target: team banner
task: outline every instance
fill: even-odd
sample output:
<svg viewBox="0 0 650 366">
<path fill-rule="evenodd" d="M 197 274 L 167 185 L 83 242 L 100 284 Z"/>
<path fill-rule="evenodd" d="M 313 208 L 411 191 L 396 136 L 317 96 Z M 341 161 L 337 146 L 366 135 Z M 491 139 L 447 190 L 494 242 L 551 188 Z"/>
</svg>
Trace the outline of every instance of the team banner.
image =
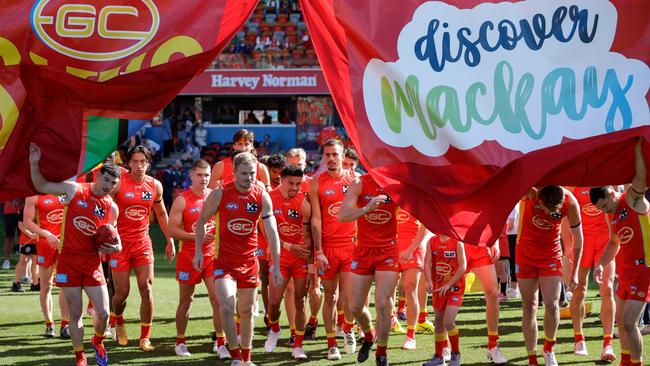
<svg viewBox="0 0 650 366">
<path fill-rule="evenodd" d="M 498 236 L 509 213 L 526 190 L 533 185 L 558 184 L 581 186 L 630 182 L 634 172 L 632 139 L 636 136 L 650 137 L 649 115 L 650 0 L 549 1 L 545 0 L 505 1 L 449 0 L 445 1 L 309 0 L 301 3 L 325 77 L 343 121 L 369 172 L 401 206 L 414 214 L 433 231 L 448 234 L 471 243 L 485 242 Z"/>
<path fill-rule="evenodd" d="M 206 68 L 241 27 L 256 5 L 258 0 L 217 0 L 193 1 L 141 0 L 33 0 L 0 2 L 0 138 L 0 200 L 34 194 L 29 176 L 28 142 L 36 142 L 43 150 L 42 170 L 45 177 L 53 181 L 60 181 L 83 173 L 108 149 L 116 147 L 140 124 L 126 119 L 149 119 L 175 97 L 192 78 Z M 111 144 L 97 144 L 100 140 Z"/>
</svg>

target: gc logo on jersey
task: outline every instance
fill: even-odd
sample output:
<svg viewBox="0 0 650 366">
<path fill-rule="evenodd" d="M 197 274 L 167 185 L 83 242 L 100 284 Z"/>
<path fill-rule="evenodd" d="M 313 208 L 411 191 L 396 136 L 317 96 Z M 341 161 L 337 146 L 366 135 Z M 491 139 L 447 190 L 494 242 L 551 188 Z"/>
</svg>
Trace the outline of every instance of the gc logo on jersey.
<svg viewBox="0 0 650 366">
<path fill-rule="evenodd" d="M 627 226 L 622 228 L 617 232 L 617 235 L 619 239 L 621 245 L 625 245 L 631 241 L 634 235 L 634 230 Z"/>
<path fill-rule="evenodd" d="M 301 227 L 297 225 L 284 222 L 282 222 L 278 224 L 278 229 L 280 233 L 284 235 L 291 236 L 297 234 L 299 234 L 301 230 Z"/>
<path fill-rule="evenodd" d="M 146 215 L 148 211 L 149 210 L 145 207 L 141 205 L 134 205 L 125 209 L 124 213 L 126 217 L 130 219 L 131 220 L 137 221 L 143 219 Z"/>
<path fill-rule="evenodd" d="M 340 210 L 342 203 L 343 202 L 335 202 L 328 207 L 327 212 L 328 212 L 330 216 L 337 216 Z"/>
<path fill-rule="evenodd" d="M 59 224 L 63 222 L 64 214 L 64 210 L 62 209 L 55 209 L 57 210 L 53 210 L 46 215 L 46 221 L 47 221 L 52 224 Z"/>
<path fill-rule="evenodd" d="M 535 215 L 532 219 L 532 221 L 533 225 L 542 230 L 549 230 L 552 228 L 552 224 L 547 221 L 543 218 L 537 215 Z"/>
<path fill-rule="evenodd" d="M 392 217 L 392 214 L 388 211 L 381 209 L 376 209 L 364 215 L 367 221 L 373 224 L 379 225 L 384 224 L 390 221 Z"/>
<path fill-rule="evenodd" d="M 33 31 L 45 45 L 59 53 L 76 59 L 90 61 L 106 61 L 117 60 L 133 54 L 144 47 L 153 39 L 157 32 L 160 24 L 160 14 L 153 0 L 123 1 L 78 0 L 74 2 L 57 0 L 37 0 L 33 8 L 30 21 Z"/>
<path fill-rule="evenodd" d="M 92 236 L 97 232 L 97 227 L 95 223 L 90 219 L 84 216 L 78 216 L 73 219 L 73 225 L 83 234 L 87 236 Z"/>
<path fill-rule="evenodd" d="M 241 218 L 231 220 L 227 223 L 227 227 L 232 234 L 244 236 L 245 235 L 249 235 L 253 233 L 255 227 L 254 223 L 250 220 Z"/>
</svg>

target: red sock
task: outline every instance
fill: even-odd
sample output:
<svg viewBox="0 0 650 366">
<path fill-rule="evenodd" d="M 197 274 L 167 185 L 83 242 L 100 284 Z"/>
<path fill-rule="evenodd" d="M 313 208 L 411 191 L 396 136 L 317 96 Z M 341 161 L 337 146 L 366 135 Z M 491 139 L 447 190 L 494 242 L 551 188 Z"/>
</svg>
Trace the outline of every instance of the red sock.
<svg viewBox="0 0 650 366">
<path fill-rule="evenodd" d="M 352 321 L 351 322 L 346 319 L 345 319 L 343 327 L 343 329 L 345 333 L 349 333 L 351 332 L 354 325 L 354 320 Z"/>
<path fill-rule="evenodd" d="M 86 356 L 82 346 L 81 350 L 75 351 L 74 350 L 75 356 L 75 358 L 77 362 L 86 360 Z"/>
<path fill-rule="evenodd" d="M 308 325 L 312 326 L 316 326 L 318 323 L 318 318 L 316 317 L 310 316 L 308 323 Z"/>
<path fill-rule="evenodd" d="M 435 341 L 435 355 L 436 355 L 440 358 L 444 357 L 443 356 L 443 349 L 445 348 L 444 343 L 443 341 Z"/>
<path fill-rule="evenodd" d="M 410 325 L 408 326 L 407 327 L 407 333 L 406 337 L 409 338 L 415 338 L 415 327 Z"/>
<path fill-rule="evenodd" d="M 116 317 L 115 313 L 111 312 L 109 316 L 109 326 L 114 328 L 115 326 L 116 328 Z"/>
<path fill-rule="evenodd" d="M 387 345 L 383 344 L 385 345 L 377 345 L 376 352 L 376 356 L 382 356 L 386 357 L 387 355 Z"/>
<path fill-rule="evenodd" d="M 551 340 L 545 339 L 544 343 L 543 350 L 547 352 L 553 352 L 556 341 L 555 340 Z"/>
<path fill-rule="evenodd" d="M 150 338 L 150 336 L 151 324 L 147 324 L 143 323 L 141 325 L 141 332 L 140 339 L 146 339 Z"/>
<path fill-rule="evenodd" d="M 241 355 L 242 361 L 246 362 L 251 360 L 251 349 L 249 348 L 241 348 Z"/>
<path fill-rule="evenodd" d="M 232 349 L 229 348 L 229 352 L 232 360 L 242 360 L 242 350 L 241 350 L 238 345 L 236 348 Z"/>
<path fill-rule="evenodd" d="M 374 340 L 375 335 L 375 331 L 374 328 L 373 328 L 368 331 L 364 331 L 364 341 L 365 339 L 367 343 L 368 342 L 372 343 Z"/>
<path fill-rule="evenodd" d="M 103 344 L 105 337 L 103 334 L 101 336 L 96 333 L 91 338 L 90 342 L 94 345 L 97 346 Z"/>
<path fill-rule="evenodd" d="M 446 337 L 443 341 L 443 346 L 444 348 L 448 348 L 449 346 L 449 339 L 447 338 Z"/>
<path fill-rule="evenodd" d="M 612 336 L 610 335 L 605 335 L 603 339 L 603 348 L 604 348 L 609 345 L 610 347 L 612 344 Z"/>
<path fill-rule="evenodd" d="M 60 326 L 62 327 L 60 328 L 64 328 L 64 327 L 69 325 L 69 320 L 61 320 Z"/>
<path fill-rule="evenodd" d="M 328 348 L 335 347 L 337 347 L 336 333 L 328 333 L 327 336 L 327 340 Z"/>
<path fill-rule="evenodd" d="M 398 300 L 398 312 L 405 312 L 406 308 L 406 298 L 404 297 L 400 297 Z"/>
<path fill-rule="evenodd" d="M 428 316 L 428 312 L 424 311 L 426 312 L 420 312 L 418 318 L 418 323 L 423 323 L 427 320 Z"/>
<path fill-rule="evenodd" d="M 220 347 L 225 345 L 225 336 L 223 332 L 221 333 L 217 333 L 217 346 L 219 346 Z"/>
<path fill-rule="evenodd" d="M 631 360 L 629 365 L 632 366 L 641 366 L 641 360 Z"/>
<path fill-rule="evenodd" d="M 489 334 L 492 332 L 488 332 L 488 349 L 490 350 L 498 346 L 498 342 L 499 336 L 498 334 Z"/>
<path fill-rule="evenodd" d="M 124 325 L 125 323 L 125 321 L 123 315 L 115 315 L 116 325 Z"/>
<path fill-rule="evenodd" d="M 451 348 L 452 352 L 456 353 L 460 353 L 459 344 L 459 331 L 457 327 L 452 328 L 454 329 L 448 331 L 449 341 L 451 345 Z"/>
<path fill-rule="evenodd" d="M 537 355 L 528 355 L 528 364 L 531 365 L 538 365 Z"/>
<path fill-rule="evenodd" d="M 271 330 L 272 331 L 276 333 L 281 331 L 280 330 L 279 319 L 275 321 L 273 321 L 269 320 L 269 323 Z"/>
<path fill-rule="evenodd" d="M 176 345 L 183 344 L 185 343 L 185 337 L 183 336 L 177 336 L 176 341 Z"/>
<path fill-rule="evenodd" d="M 343 324 L 345 320 L 344 312 L 343 311 L 339 311 L 337 317 L 337 327 L 343 327 Z"/>
<path fill-rule="evenodd" d="M 294 348 L 302 348 L 302 345 L 304 337 L 304 331 L 297 331 L 296 329 L 295 334 Z"/>
<path fill-rule="evenodd" d="M 621 361 L 620 366 L 626 366 L 630 365 L 631 360 L 631 356 L 629 352 L 630 351 L 621 350 Z"/>
<path fill-rule="evenodd" d="M 585 340 L 584 335 L 580 333 L 581 334 L 576 333 L 575 335 L 574 333 L 574 343 L 576 343 L 580 341 L 584 341 Z"/>
<path fill-rule="evenodd" d="M 45 323 L 46 327 L 53 326 L 54 326 L 55 323 L 52 321 L 46 321 Z"/>
</svg>

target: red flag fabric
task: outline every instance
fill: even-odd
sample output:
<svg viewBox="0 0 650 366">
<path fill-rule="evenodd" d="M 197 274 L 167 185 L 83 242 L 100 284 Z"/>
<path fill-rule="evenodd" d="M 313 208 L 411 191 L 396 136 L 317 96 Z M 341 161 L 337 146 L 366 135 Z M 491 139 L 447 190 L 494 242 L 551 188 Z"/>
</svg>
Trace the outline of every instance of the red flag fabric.
<svg viewBox="0 0 650 366">
<path fill-rule="evenodd" d="M 28 143 L 34 141 L 43 149 L 42 173 L 51 181 L 60 181 L 80 174 L 84 125 L 89 116 L 135 119 L 150 118 L 165 106 L 195 76 L 208 66 L 242 26 L 257 4 L 257 0 L 159 1 L 153 0 L 85 0 L 74 4 L 61 0 L 34 0 L 0 3 L 0 81 L 0 200 L 35 194 L 29 176 Z"/>
<path fill-rule="evenodd" d="M 447 0 L 443 1 L 339 0 L 308 0 L 301 3 L 319 61 L 343 122 L 369 173 L 399 204 L 433 230 L 472 243 L 496 240 L 511 209 L 528 188 L 535 185 L 560 184 L 577 186 L 628 183 L 634 174 L 632 139 L 636 136 L 650 137 L 650 115 L 648 108 L 650 77 L 650 1 L 598 0 L 575 3 L 541 0 L 509 1 Z"/>
</svg>

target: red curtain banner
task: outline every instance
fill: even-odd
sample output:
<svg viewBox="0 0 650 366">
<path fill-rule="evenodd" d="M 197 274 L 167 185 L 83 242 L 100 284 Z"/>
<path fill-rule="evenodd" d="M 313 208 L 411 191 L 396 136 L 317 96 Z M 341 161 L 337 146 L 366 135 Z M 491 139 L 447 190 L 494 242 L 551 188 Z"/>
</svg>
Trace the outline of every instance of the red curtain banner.
<svg viewBox="0 0 650 366">
<path fill-rule="evenodd" d="M 581 186 L 626 183 L 634 174 L 632 139 L 636 136 L 650 137 L 648 102 L 650 46 L 650 1 L 598 0 L 578 2 L 532 0 L 526 1 L 302 0 L 302 8 L 325 78 L 343 122 L 370 175 L 402 206 L 435 232 L 449 235 L 470 243 L 488 242 L 497 238 L 510 211 L 530 186 L 553 184 Z"/>
</svg>

